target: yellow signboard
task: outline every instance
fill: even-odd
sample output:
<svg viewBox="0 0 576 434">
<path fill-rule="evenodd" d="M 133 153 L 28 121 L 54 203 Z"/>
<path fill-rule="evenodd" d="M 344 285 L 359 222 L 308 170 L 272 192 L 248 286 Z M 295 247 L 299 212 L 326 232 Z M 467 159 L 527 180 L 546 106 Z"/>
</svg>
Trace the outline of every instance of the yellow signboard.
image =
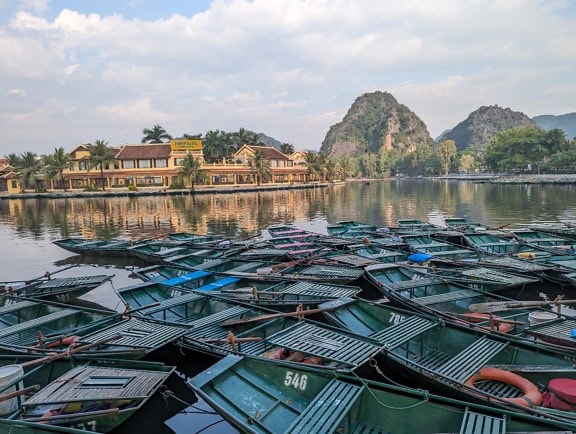
<svg viewBox="0 0 576 434">
<path fill-rule="evenodd" d="M 182 139 L 182 140 L 170 140 L 171 149 L 174 151 L 202 151 L 202 139 L 191 139 L 187 140 Z"/>
</svg>

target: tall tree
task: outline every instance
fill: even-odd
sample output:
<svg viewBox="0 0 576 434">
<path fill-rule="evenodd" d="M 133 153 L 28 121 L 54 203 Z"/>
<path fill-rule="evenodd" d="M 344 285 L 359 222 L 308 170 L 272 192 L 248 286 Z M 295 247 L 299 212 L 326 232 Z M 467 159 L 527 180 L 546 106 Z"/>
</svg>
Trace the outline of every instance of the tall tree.
<svg viewBox="0 0 576 434">
<path fill-rule="evenodd" d="M 293 154 L 295 150 L 293 145 L 288 143 L 282 143 L 280 146 L 279 151 L 287 155 Z"/>
<path fill-rule="evenodd" d="M 305 159 L 308 170 L 309 176 L 311 181 L 315 180 L 320 171 L 319 167 L 318 154 L 312 151 L 306 151 L 304 155 L 304 159 Z"/>
<path fill-rule="evenodd" d="M 37 191 L 36 175 L 40 172 L 41 168 L 41 163 L 36 153 L 28 151 L 19 156 L 17 160 L 18 165 L 16 170 L 19 175 L 19 180 L 22 191 L 24 191 L 28 187 L 33 186 L 35 191 Z"/>
<path fill-rule="evenodd" d="M 151 130 L 146 128 L 141 132 L 145 135 L 142 139 L 141 143 L 164 143 L 164 140 L 171 140 L 172 136 L 168 134 L 164 128 L 158 124 L 155 124 Z"/>
<path fill-rule="evenodd" d="M 113 150 L 108 146 L 108 142 L 103 140 L 96 140 L 94 145 L 89 146 L 90 155 L 86 159 L 89 168 L 95 168 L 100 170 L 100 175 L 102 186 L 102 191 L 104 191 L 106 186 L 104 175 L 104 168 L 110 165 L 114 160 Z"/>
<path fill-rule="evenodd" d="M 199 182 L 204 179 L 204 174 L 201 172 L 202 168 L 202 164 L 200 160 L 195 158 L 192 154 L 188 153 L 182 162 L 178 170 L 178 175 L 183 181 L 186 180 L 190 182 L 191 186 L 190 192 L 193 194 L 195 191 L 195 183 Z"/>
<path fill-rule="evenodd" d="M 355 176 L 357 171 L 356 161 L 353 157 L 349 156 L 343 156 L 337 161 L 336 166 L 336 170 L 341 180 L 345 180 L 346 178 Z"/>
<path fill-rule="evenodd" d="M 257 183 L 258 187 L 265 176 L 269 176 L 271 173 L 270 165 L 263 152 L 257 149 L 252 157 L 248 158 L 248 165 L 254 170 L 256 178 Z"/>
<path fill-rule="evenodd" d="M 436 150 L 435 155 L 439 162 L 440 166 L 441 173 L 448 174 L 450 169 L 451 163 L 453 159 L 457 153 L 457 149 L 454 140 L 446 140 L 441 142 Z"/>
<path fill-rule="evenodd" d="M 67 185 L 65 181 L 64 183 L 63 171 L 69 167 L 70 161 L 70 156 L 65 152 L 63 147 L 58 147 L 60 148 L 55 148 L 53 155 L 48 155 L 45 160 L 46 166 L 46 171 L 47 179 L 52 179 L 63 182 L 63 186 L 65 193 L 67 190 Z"/>
</svg>

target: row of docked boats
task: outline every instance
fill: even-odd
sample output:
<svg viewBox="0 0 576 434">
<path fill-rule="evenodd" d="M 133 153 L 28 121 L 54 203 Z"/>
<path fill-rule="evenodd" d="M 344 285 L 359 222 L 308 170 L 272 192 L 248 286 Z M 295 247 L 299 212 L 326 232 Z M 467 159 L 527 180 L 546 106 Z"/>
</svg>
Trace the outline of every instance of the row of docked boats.
<svg viewBox="0 0 576 434">
<path fill-rule="evenodd" d="M 217 362 L 185 383 L 241 432 L 570 432 L 576 430 L 576 344 L 576 324 L 569 314 L 572 299 L 518 301 L 501 295 L 551 284 L 557 291 L 573 289 L 571 239 L 564 237 L 564 244 L 542 246 L 515 238 L 510 230 L 467 224 L 442 227 L 412 220 L 401 220 L 396 227 L 380 227 L 354 222 L 342 222 L 327 228 L 328 235 L 315 234 L 289 225 L 270 227 L 262 236 L 245 241 L 193 234 L 172 234 L 171 239 L 112 242 L 114 254 L 106 253 L 106 241 L 60 240 L 55 243 L 80 255 L 137 256 L 151 265 L 133 270 L 143 283 L 115 289 L 126 308 L 121 313 L 89 309 L 7 293 L 0 314 L 0 346 L 9 366 L 20 366 L 24 371 L 0 389 L 0 402 L 11 403 L 0 422 L 44 433 L 52 429 L 109 431 L 140 409 L 173 378 L 176 370 L 157 361 L 174 361 L 181 372 L 202 358 Z M 52 370 L 60 375 L 43 380 L 24 380 L 33 368 L 60 365 L 69 367 Z M 503 248 L 487 248 L 496 241 L 472 237 L 476 234 L 498 236 Z"/>
</svg>

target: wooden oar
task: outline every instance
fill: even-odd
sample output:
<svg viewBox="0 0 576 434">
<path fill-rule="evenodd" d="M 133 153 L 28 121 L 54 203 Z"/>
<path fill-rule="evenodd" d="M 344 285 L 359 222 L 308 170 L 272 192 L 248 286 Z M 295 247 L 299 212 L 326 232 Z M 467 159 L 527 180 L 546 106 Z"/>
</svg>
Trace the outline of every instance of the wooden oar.
<svg viewBox="0 0 576 434">
<path fill-rule="evenodd" d="M 19 366 L 26 367 L 39 365 L 51 362 L 51 361 L 70 356 L 78 353 L 104 344 L 114 340 L 120 339 L 123 335 L 115 335 L 99 341 L 81 346 L 65 351 L 52 355 L 22 363 Z"/>
<path fill-rule="evenodd" d="M 269 314 L 245 318 L 228 320 L 221 323 L 220 326 L 225 327 L 243 324 L 260 321 L 277 318 L 282 318 L 298 316 L 303 316 L 310 315 L 327 311 L 335 309 L 331 307 L 329 308 L 323 308 L 304 310 L 292 312 L 283 313 Z"/>
<path fill-rule="evenodd" d="M 493 316 L 493 320 L 491 320 L 495 323 L 511 324 L 516 325 L 525 326 L 525 322 L 520 321 L 510 320 Z M 449 314 L 468 321 L 466 322 L 475 323 L 474 321 L 470 321 L 470 318 L 463 314 L 449 313 Z M 487 316 L 484 321 L 489 323 L 490 319 L 490 316 Z"/>
<path fill-rule="evenodd" d="M 37 391 L 42 387 L 38 384 L 36 384 L 19 390 L 4 394 L 0 395 L 0 402 L 2 402 L 28 393 Z"/>
<path fill-rule="evenodd" d="M 514 301 L 492 302 L 471 304 L 469 307 L 469 311 L 480 313 L 488 313 L 525 308 L 533 308 L 552 305 L 572 304 L 576 303 L 576 300 L 557 300 L 553 301 Z"/>
</svg>

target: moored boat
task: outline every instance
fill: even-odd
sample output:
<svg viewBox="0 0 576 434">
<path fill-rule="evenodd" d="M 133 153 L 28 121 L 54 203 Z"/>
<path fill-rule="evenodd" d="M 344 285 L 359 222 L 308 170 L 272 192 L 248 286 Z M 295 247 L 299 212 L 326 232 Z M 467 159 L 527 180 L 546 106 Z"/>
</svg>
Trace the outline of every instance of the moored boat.
<svg viewBox="0 0 576 434">
<path fill-rule="evenodd" d="M 356 378 L 321 372 L 310 367 L 289 365 L 281 362 L 234 356 L 229 356 L 189 381 L 197 393 L 241 432 L 277 434 L 286 433 L 440 433 L 463 433 L 546 432 L 572 428 L 572 424 L 561 422 L 554 424 L 531 415 L 491 408 L 431 394 L 425 391 L 370 381 L 360 381 Z"/>
<path fill-rule="evenodd" d="M 35 427 L 35 423 L 59 427 L 61 432 L 67 432 L 68 428 L 83 427 L 92 432 L 106 433 L 115 428 L 142 409 L 148 400 L 156 394 L 174 372 L 174 368 L 157 363 L 112 360 L 82 361 L 61 358 L 56 360 L 22 358 L 14 359 L 3 356 L 0 361 L 4 381 L 0 388 L 0 395 L 10 394 L 8 400 L 0 403 L 0 410 L 5 418 L 15 421 L 23 421 L 25 426 Z"/>
<path fill-rule="evenodd" d="M 335 324 L 385 344 L 388 357 L 385 364 L 377 368 L 400 381 L 408 382 L 441 394 L 447 394 L 456 398 L 529 412 L 547 419 L 564 423 L 575 423 L 574 413 L 562 410 L 561 406 L 552 400 L 550 394 L 554 392 L 554 383 L 566 378 L 569 384 L 576 384 L 575 356 L 537 345 L 513 341 L 502 335 L 488 336 L 465 327 L 448 325 L 435 317 L 418 315 L 358 300 L 339 299 L 322 305 L 324 315 Z"/>
</svg>

